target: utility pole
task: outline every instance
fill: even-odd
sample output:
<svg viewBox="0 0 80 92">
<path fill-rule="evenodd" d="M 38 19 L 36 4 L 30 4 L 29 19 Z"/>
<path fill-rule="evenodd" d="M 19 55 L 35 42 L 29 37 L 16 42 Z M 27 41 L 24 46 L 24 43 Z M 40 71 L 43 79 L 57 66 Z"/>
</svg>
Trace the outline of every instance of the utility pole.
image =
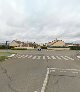
<svg viewBox="0 0 80 92">
<path fill-rule="evenodd" d="M 8 45 L 8 42 L 10 41 L 6 41 L 6 45 Z"/>
<path fill-rule="evenodd" d="M 6 48 L 8 51 L 8 42 L 10 41 L 6 41 Z"/>
</svg>

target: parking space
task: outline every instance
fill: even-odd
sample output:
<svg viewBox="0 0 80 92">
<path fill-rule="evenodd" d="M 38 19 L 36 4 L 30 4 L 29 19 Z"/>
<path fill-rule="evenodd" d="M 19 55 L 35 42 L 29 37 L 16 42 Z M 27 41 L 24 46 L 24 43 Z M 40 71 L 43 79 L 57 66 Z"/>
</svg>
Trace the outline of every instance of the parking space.
<svg viewBox="0 0 80 92">
<path fill-rule="evenodd" d="M 48 77 L 47 84 L 45 88 L 44 92 L 79 92 L 80 88 L 79 86 L 80 82 L 80 70 L 76 69 L 64 69 L 54 68 L 50 68 L 49 71 Z"/>
</svg>

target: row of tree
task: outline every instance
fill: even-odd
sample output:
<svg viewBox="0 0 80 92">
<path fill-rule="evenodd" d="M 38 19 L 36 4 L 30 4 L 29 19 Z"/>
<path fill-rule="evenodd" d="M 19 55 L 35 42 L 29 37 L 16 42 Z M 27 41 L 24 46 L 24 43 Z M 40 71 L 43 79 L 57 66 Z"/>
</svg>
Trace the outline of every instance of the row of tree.
<svg viewBox="0 0 80 92">
<path fill-rule="evenodd" d="M 0 45 L 0 49 L 9 49 L 14 48 L 14 47 L 7 45 Z"/>
</svg>

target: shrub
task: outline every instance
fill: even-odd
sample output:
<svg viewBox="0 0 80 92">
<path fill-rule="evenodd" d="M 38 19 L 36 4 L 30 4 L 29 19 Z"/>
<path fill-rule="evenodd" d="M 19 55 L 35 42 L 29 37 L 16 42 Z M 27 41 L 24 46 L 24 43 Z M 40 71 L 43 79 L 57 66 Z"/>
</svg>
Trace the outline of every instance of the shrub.
<svg viewBox="0 0 80 92">
<path fill-rule="evenodd" d="M 41 49 L 47 49 L 47 47 L 45 46 L 41 46 Z"/>
<path fill-rule="evenodd" d="M 13 46 L 5 45 L 0 45 L 0 49 L 8 49 L 15 48 Z"/>
<path fill-rule="evenodd" d="M 73 50 L 80 50 L 80 46 L 70 46 L 70 49 Z"/>
<path fill-rule="evenodd" d="M 11 48 L 11 50 L 27 50 L 27 48 Z"/>
</svg>

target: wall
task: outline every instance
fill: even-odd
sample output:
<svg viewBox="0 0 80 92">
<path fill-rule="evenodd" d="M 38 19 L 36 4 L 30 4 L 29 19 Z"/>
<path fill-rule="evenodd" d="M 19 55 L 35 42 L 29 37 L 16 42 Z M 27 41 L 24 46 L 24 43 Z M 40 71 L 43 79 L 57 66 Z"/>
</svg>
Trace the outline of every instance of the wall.
<svg viewBox="0 0 80 92">
<path fill-rule="evenodd" d="M 34 49 L 34 47 L 14 47 L 17 49 L 21 49 L 19 48 L 24 49 Z"/>
<path fill-rule="evenodd" d="M 49 50 L 70 50 L 70 48 L 46 48 Z"/>
</svg>

